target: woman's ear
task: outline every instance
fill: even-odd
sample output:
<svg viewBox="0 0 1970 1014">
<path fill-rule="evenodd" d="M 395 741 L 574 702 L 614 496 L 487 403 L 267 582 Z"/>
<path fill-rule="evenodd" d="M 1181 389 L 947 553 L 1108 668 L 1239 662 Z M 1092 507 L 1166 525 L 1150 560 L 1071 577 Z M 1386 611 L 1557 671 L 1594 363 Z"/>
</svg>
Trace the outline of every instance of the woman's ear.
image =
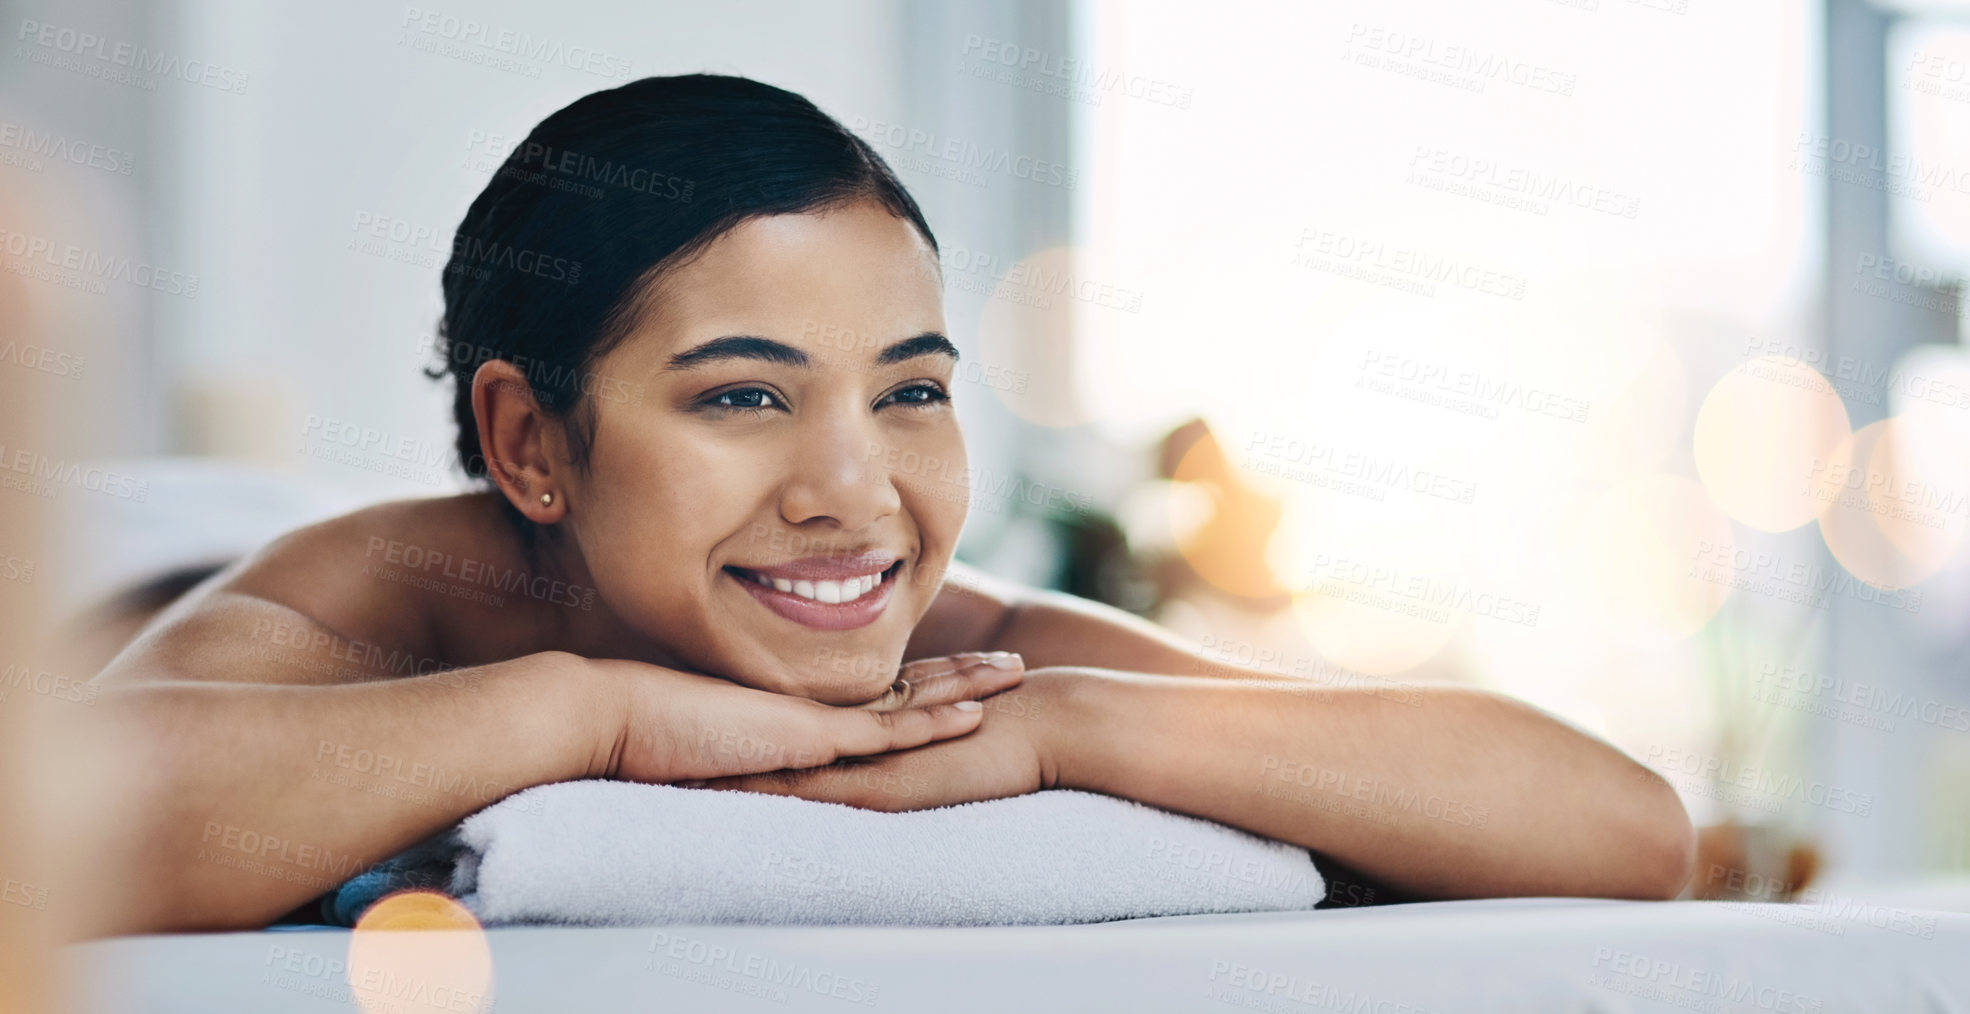
<svg viewBox="0 0 1970 1014">
<path fill-rule="evenodd" d="M 552 524 L 566 515 L 566 492 L 557 482 L 558 422 L 541 409 L 523 372 L 512 362 L 495 359 L 480 365 L 473 378 L 472 399 L 480 446 L 488 475 L 517 510 L 538 524 Z"/>
</svg>

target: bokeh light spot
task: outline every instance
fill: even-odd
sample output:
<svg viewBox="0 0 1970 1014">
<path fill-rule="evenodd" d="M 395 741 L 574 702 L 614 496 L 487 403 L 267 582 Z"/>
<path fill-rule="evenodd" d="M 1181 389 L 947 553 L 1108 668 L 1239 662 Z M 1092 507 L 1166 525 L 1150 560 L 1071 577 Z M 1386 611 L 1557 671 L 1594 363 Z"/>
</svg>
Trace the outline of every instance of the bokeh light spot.
<svg viewBox="0 0 1970 1014">
<path fill-rule="evenodd" d="M 1788 531 L 1815 519 L 1823 506 L 1809 481 L 1817 464 L 1822 468 L 1851 426 L 1841 397 L 1818 371 L 1796 360 L 1768 356 L 1738 365 L 1711 388 L 1697 415 L 1693 437 L 1697 471 L 1712 500 L 1731 517 L 1751 527 L 1768 532 Z"/>
<path fill-rule="evenodd" d="M 413 1014 L 426 1011 L 436 1014 L 484 1014 L 494 1009 L 492 956 L 486 934 L 470 911 L 452 897 L 433 891 L 404 891 L 380 899 L 363 914 L 350 936 L 347 975 L 352 996 L 368 1014 Z"/>
</svg>

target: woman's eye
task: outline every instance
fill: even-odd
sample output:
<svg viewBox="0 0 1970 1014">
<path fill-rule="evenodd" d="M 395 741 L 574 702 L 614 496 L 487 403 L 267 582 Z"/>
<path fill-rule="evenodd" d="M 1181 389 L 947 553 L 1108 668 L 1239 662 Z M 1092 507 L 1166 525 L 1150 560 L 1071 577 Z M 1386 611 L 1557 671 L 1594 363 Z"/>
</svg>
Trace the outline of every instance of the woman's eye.
<svg viewBox="0 0 1970 1014">
<path fill-rule="evenodd" d="M 781 406 L 772 393 L 764 389 L 756 387 L 730 390 L 713 396 L 704 403 L 710 408 L 757 412 L 765 411 Z"/>
<path fill-rule="evenodd" d="M 948 401 L 949 397 L 943 389 L 934 384 L 920 383 L 897 390 L 884 400 L 894 400 L 897 404 L 920 406 Z"/>
</svg>

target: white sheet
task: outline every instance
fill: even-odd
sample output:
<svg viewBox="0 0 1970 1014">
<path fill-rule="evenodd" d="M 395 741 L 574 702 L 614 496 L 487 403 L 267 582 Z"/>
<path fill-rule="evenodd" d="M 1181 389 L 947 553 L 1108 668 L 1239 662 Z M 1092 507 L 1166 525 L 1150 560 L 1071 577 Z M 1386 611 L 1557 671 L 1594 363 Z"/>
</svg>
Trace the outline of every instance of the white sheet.
<svg viewBox="0 0 1970 1014">
<path fill-rule="evenodd" d="M 1002 928 L 514 928 L 489 930 L 496 1012 L 651 1011 L 1130 1011 L 1364 1011 L 1380 1014 L 1458 1011 L 1689 1011 L 1830 1014 L 1846 1011 L 1970 1011 L 1970 915 L 1860 904 L 1841 910 L 1693 902 L 1629 903 L 1566 899 L 1511 899 L 1288 913 L 1174 917 L 1082 926 Z M 331 962 L 348 958 L 349 934 L 340 930 L 119 939 L 70 948 L 71 978 L 86 987 L 85 1013 L 359 1011 Z M 402 1012 L 445 1008 L 401 1002 Z"/>
</svg>

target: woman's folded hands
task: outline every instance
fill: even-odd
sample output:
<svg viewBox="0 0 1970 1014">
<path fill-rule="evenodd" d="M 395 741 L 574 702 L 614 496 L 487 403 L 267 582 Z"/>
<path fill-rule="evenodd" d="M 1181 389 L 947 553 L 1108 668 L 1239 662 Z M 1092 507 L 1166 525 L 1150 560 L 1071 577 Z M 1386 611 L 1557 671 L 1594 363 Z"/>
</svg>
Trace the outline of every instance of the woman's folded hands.
<svg viewBox="0 0 1970 1014">
<path fill-rule="evenodd" d="M 848 757 L 826 765 L 786 765 L 777 770 L 712 779 L 701 783 L 707 788 L 779 794 L 885 811 L 915 810 L 1018 795 L 1062 785 L 1062 761 L 1072 753 L 1073 737 L 1087 734 L 1082 723 L 1069 717 L 1075 702 L 1071 691 L 1085 674 L 1071 667 L 1050 667 L 1025 672 L 1023 680 L 984 699 L 977 726 L 966 733 L 874 755 Z"/>
<path fill-rule="evenodd" d="M 766 784 L 793 786 L 792 773 L 846 770 L 836 762 L 888 755 L 962 737 L 982 728 L 993 730 L 991 749 L 1018 757 L 1004 723 L 990 717 L 1005 710 L 998 697 L 1019 686 L 1025 674 L 1022 660 L 1016 654 L 979 652 L 919 660 L 905 664 L 888 692 L 860 706 L 838 706 L 742 686 L 723 679 L 630 661 L 591 660 L 618 689 L 624 707 L 620 732 L 591 774 L 643 782 L 767 789 Z M 730 779 L 775 773 L 769 782 L 741 786 Z M 1024 775 L 1033 775 L 1038 767 L 1029 750 Z"/>
</svg>

